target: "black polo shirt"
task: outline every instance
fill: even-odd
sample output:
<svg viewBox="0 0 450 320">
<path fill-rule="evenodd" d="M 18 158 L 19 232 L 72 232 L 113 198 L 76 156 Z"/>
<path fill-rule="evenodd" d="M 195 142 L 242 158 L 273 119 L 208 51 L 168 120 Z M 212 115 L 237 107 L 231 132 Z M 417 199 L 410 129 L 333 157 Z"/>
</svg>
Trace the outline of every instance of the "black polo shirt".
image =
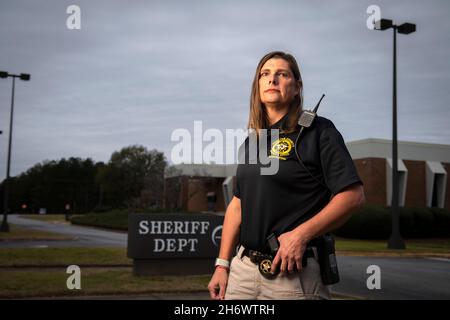
<svg viewBox="0 0 450 320">
<path fill-rule="evenodd" d="M 340 192 L 346 187 L 355 183 L 362 183 L 341 135 L 330 120 L 322 117 L 317 117 L 311 127 L 305 128 L 297 144 L 297 150 L 302 161 L 313 177 L 300 164 L 295 154 L 293 146 L 297 137 L 299 126 L 296 132 L 285 134 L 279 133 L 279 139 L 272 143 L 270 136 L 274 129 L 278 129 L 283 126 L 287 116 L 285 116 L 270 127 L 267 134 L 268 143 L 267 152 L 268 156 L 279 158 L 279 167 L 277 173 L 273 175 L 262 175 L 260 168 L 270 166 L 259 163 L 253 164 L 248 163 L 249 155 L 249 138 L 241 145 L 239 151 L 241 160 L 245 151 L 245 163 L 239 163 L 236 174 L 237 182 L 234 195 L 241 199 L 242 219 L 240 233 L 240 243 L 247 248 L 260 251 L 267 251 L 266 239 L 272 232 L 277 236 L 293 229 L 319 212 L 328 204 L 332 195 Z"/>
</svg>

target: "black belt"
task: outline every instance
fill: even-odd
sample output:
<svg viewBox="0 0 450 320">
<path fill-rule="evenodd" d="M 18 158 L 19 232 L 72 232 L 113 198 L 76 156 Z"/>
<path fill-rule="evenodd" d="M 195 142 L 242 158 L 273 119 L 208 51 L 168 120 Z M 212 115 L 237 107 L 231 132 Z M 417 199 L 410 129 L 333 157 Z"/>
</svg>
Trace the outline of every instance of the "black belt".
<svg viewBox="0 0 450 320">
<path fill-rule="evenodd" d="M 260 273 L 265 277 L 269 279 L 274 277 L 279 271 L 279 267 L 275 274 L 271 273 L 272 262 L 274 258 L 274 256 L 270 254 L 264 253 L 250 249 L 244 248 L 242 255 L 249 257 L 252 263 L 254 263 L 258 265 Z M 302 259 L 302 266 L 303 268 L 307 266 L 307 258 L 316 257 L 314 252 L 313 247 L 307 247 L 304 252 Z"/>
<path fill-rule="evenodd" d="M 273 256 L 270 254 L 268 254 L 253 250 L 245 248 L 242 254 L 243 255 L 248 257 L 249 259 L 250 257 L 251 262 L 256 263 L 256 264 L 261 262 L 262 260 L 267 259 L 273 260 L 274 256 Z"/>
<path fill-rule="evenodd" d="M 246 248 L 244 248 L 242 255 L 247 256 L 254 263 L 258 263 L 262 260 L 267 259 L 273 260 L 274 256 L 270 254 L 264 253 Z M 313 247 L 307 247 L 304 252 L 303 257 L 303 259 L 311 258 L 315 258 L 315 255 Z"/>
</svg>

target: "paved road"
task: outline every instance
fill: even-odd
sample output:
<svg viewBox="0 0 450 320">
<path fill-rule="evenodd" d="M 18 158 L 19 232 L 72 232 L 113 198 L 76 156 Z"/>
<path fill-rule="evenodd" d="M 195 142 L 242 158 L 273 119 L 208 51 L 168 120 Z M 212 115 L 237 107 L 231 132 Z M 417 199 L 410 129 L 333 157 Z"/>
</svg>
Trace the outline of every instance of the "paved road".
<svg viewBox="0 0 450 320">
<path fill-rule="evenodd" d="M 332 290 L 345 294 L 349 294 L 371 299 L 450 299 L 450 259 L 414 258 L 354 257 L 348 256 L 338 257 L 338 262 L 341 279 L 341 282 L 333 286 Z M 368 290 L 366 283 L 367 279 L 373 272 L 368 274 L 366 270 L 369 265 L 376 265 L 380 267 L 381 275 L 381 289 Z"/>
<path fill-rule="evenodd" d="M 58 223 L 52 223 L 30 219 L 23 218 L 18 215 L 8 215 L 8 222 L 18 225 L 38 230 L 62 234 L 75 237 L 75 240 L 61 241 L 54 240 L 52 241 L 0 241 L 0 247 L 73 247 L 127 247 L 127 233 L 102 230 L 94 228 Z"/>
<path fill-rule="evenodd" d="M 341 256 L 338 260 L 341 282 L 331 287 L 332 291 L 339 293 L 355 296 L 367 299 L 450 299 L 450 259 L 431 259 L 379 257 L 363 257 Z M 40 247 L 44 246 L 53 247 L 126 247 L 128 234 L 65 224 L 57 224 L 23 218 L 16 215 L 10 215 L 9 222 L 35 229 L 75 236 L 77 240 L 69 241 L 0 241 L 0 247 Z M 381 274 L 381 289 L 368 290 L 366 283 L 368 277 L 367 268 L 370 264 L 380 266 Z M 146 298 L 155 299 L 162 298 L 157 296 Z"/>
</svg>

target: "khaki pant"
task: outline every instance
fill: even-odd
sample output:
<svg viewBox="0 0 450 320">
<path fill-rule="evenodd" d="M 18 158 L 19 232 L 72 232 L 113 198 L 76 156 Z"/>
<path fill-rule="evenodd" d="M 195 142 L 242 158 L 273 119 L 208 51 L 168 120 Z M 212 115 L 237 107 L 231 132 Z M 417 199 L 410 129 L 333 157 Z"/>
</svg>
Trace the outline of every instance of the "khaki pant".
<svg viewBox="0 0 450 320">
<path fill-rule="evenodd" d="M 276 277 L 269 279 L 264 278 L 260 273 L 258 269 L 258 265 L 251 262 L 249 258 L 243 255 L 244 248 L 241 246 L 237 254 L 231 261 L 230 272 L 225 297 L 226 300 L 251 300 L 255 299 L 260 300 L 272 299 L 279 300 L 287 299 L 291 300 L 304 299 L 330 299 L 330 294 L 327 286 L 323 285 L 320 274 L 320 268 L 317 259 L 317 253 L 315 258 L 308 258 L 307 267 L 303 268 L 300 272 L 287 273 L 283 274 L 279 273 Z"/>
</svg>

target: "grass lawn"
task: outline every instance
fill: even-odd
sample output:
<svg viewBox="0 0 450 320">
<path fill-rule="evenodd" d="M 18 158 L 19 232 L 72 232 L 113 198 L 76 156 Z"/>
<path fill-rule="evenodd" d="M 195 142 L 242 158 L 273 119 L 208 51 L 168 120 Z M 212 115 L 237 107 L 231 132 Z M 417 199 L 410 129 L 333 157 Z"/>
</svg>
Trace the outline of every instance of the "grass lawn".
<svg viewBox="0 0 450 320">
<path fill-rule="evenodd" d="M 71 264 L 75 264 L 80 266 L 87 265 L 132 265 L 132 260 L 126 257 L 126 248 L 0 248 L 0 267 L 29 266 L 66 266 Z M 407 250 L 390 250 L 386 248 L 386 241 L 375 241 L 346 239 L 338 238 L 336 242 L 337 255 L 356 255 L 405 256 L 431 256 L 450 257 L 450 239 L 438 239 L 406 240 Z"/>
<path fill-rule="evenodd" d="M 73 264 L 81 266 L 86 265 L 132 265 L 132 260 L 127 258 L 125 248 L 0 248 L 0 267 L 29 266 L 67 266 Z"/>
<path fill-rule="evenodd" d="M 207 286 L 211 278 L 210 274 L 203 275 L 181 276 L 166 276 L 136 277 L 132 275 L 131 267 L 128 271 L 121 268 L 117 270 L 113 270 L 93 268 L 81 268 L 81 290 L 71 290 L 67 289 L 66 282 L 70 274 L 67 274 L 65 268 L 57 269 L 44 269 L 46 268 L 35 271 L 23 270 L 18 270 L 8 271 L 0 273 L 0 298 L 52 297 L 75 296 L 130 295 L 153 294 L 161 294 L 203 292 L 208 297 Z M 354 297 L 343 295 L 336 293 L 332 293 L 333 299 L 355 299 Z"/>
<path fill-rule="evenodd" d="M 168 276 L 136 277 L 132 275 L 131 260 L 126 258 L 126 248 L 0 248 L 0 293 L 0 298 L 48 297 L 106 295 L 128 295 L 200 292 L 207 294 L 207 286 L 211 275 L 187 276 Z M 421 256 L 445 256 L 450 257 L 450 239 L 406 240 L 407 250 L 386 250 L 386 241 L 355 240 L 339 238 L 335 241 L 339 255 L 374 255 Z M 81 266 L 81 290 L 69 290 L 66 286 L 67 279 L 70 275 L 66 273 L 66 267 L 73 264 Z M 351 299 L 351 297 L 334 296 L 339 299 Z M 89 267 L 89 265 L 101 266 L 96 268 Z M 121 268 L 113 267 L 118 265 L 125 266 Z M 28 268 L 14 268 L 22 266 Z"/>
<path fill-rule="evenodd" d="M 10 231 L 8 232 L 0 232 L 0 241 L 25 240 L 29 241 L 38 240 L 72 240 L 73 237 L 61 234 L 43 231 L 39 231 L 12 224 L 9 223 Z"/>
<path fill-rule="evenodd" d="M 210 275 L 192 276 L 172 276 L 136 277 L 132 275 L 131 268 L 128 270 L 109 270 L 105 269 L 81 268 L 81 290 L 71 290 L 67 289 L 66 282 L 70 274 L 66 274 L 66 268 L 60 269 L 47 269 L 36 271 L 26 271 L 24 270 L 0 272 L 0 298 L 40 297 L 47 296 L 96 295 L 129 295 L 151 293 L 201 292 L 202 291 L 207 292 L 207 285 L 210 279 Z"/>
</svg>

